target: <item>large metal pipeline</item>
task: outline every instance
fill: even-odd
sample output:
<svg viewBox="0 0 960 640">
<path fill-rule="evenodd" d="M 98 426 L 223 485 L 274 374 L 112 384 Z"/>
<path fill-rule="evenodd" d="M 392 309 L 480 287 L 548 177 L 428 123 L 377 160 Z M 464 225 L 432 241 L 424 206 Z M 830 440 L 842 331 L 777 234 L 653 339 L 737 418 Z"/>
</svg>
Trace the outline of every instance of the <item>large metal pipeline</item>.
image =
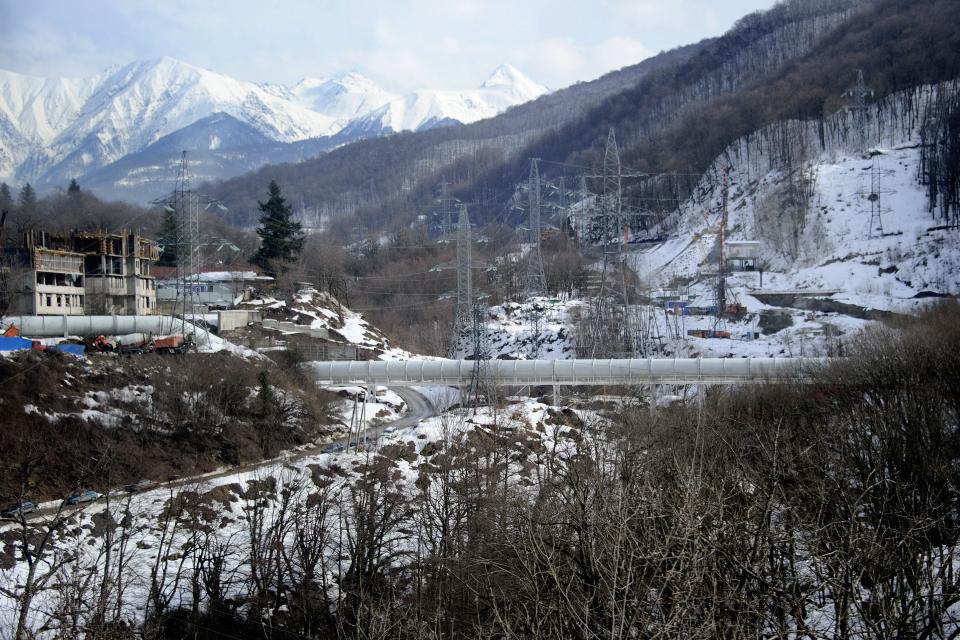
<svg viewBox="0 0 960 640">
<path fill-rule="evenodd" d="M 207 330 L 174 316 L 85 315 L 87 316 L 6 316 L 0 319 L 0 326 L 6 328 L 15 324 L 23 337 L 50 337 L 114 335 L 122 335 L 139 333 L 157 335 L 184 334 L 194 334 L 197 339 L 206 338 Z"/>
<path fill-rule="evenodd" d="M 747 382 L 809 380 L 810 375 L 827 364 L 828 358 L 650 358 L 644 359 L 586 360 L 492 360 L 479 363 L 469 360 L 419 360 L 397 361 L 314 362 L 309 363 L 319 383 L 336 385 L 359 383 L 400 386 L 431 384 L 461 386 L 470 385 L 474 378 L 502 386 L 565 386 L 663 384 L 734 384 Z"/>
</svg>

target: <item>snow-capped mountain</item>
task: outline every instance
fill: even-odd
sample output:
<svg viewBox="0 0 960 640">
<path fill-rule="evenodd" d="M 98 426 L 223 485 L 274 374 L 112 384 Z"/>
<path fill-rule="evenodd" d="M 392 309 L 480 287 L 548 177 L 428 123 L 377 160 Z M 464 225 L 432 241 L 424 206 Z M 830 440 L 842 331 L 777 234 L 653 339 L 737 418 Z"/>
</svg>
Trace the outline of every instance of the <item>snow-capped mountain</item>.
<svg viewBox="0 0 960 640">
<path fill-rule="evenodd" d="M 24 144 L 26 158 L 16 167 L 17 177 L 42 182 L 57 182 L 101 168 L 145 147 L 158 139 L 215 113 L 225 113 L 247 123 L 272 140 L 290 142 L 335 133 L 341 126 L 335 119 L 274 95 L 253 83 L 245 82 L 169 58 L 128 64 L 87 80 L 38 79 L 7 73 L 0 79 L 0 109 Z M 21 87 L 36 89 L 25 98 Z"/>
<path fill-rule="evenodd" d="M 13 175 L 14 171 L 26 161 L 34 147 L 51 144 L 57 134 L 77 118 L 84 104 L 102 80 L 99 76 L 88 80 L 60 78 L 44 79 L 0 70 L 0 175 Z"/>
<path fill-rule="evenodd" d="M 532 81 L 511 65 L 504 64 L 496 68 L 479 89 L 460 91 L 420 90 L 392 100 L 351 125 L 367 132 L 379 130 L 385 132 L 414 131 L 449 124 L 453 121 L 466 124 L 497 115 L 512 106 L 535 99 L 547 92 L 547 88 Z"/>
<path fill-rule="evenodd" d="M 383 89 L 371 80 L 356 72 L 351 71 L 326 79 L 305 78 L 289 89 L 291 93 L 300 104 L 315 111 L 346 121 L 361 117 L 396 98 L 397 96 Z"/>
<path fill-rule="evenodd" d="M 73 177 L 112 175 L 121 189 L 124 181 L 111 166 L 133 155 L 153 165 L 124 166 L 127 174 L 138 169 L 157 169 L 165 160 L 157 155 L 169 146 L 169 140 L 201 140 L 193 128 L 190 135 L 168 137 L 203 120 L 203 149 L 208 152 L 254 153 L 252 131 L 271 145 L 271 160 L 285 155 L 275 147 L 316 139 L 330 139 L 330 144 L 311 144 L 310 148 L 327 148 L 368 136 L 474 121 L 496 115 L 511 106 L 533 99 L 547 91 L 508 65 L 499 66 L 480 88 L 468 91 L 418 91 L 405 96 L 394 95 L 355 71 L 323 79 L 305 78 L 293 86 L 250 83 L 166 57 L 112 68 L 91 78 L 38 78 L 0 70 L 0 179 L 15 183 L 30 181 L 39 186 L 61 184 Z M 237 138 L 237 126 L 248 126 L 251 132 Z M 229 140 L 245 140 L 241 147 L 230 147 Z M 246 160 L 228 166 L 251 166 Z M 221 136 L 217 126 L 229 127 Z M 302 155 L 301 147 L 290 158 Z"/>
</svg>

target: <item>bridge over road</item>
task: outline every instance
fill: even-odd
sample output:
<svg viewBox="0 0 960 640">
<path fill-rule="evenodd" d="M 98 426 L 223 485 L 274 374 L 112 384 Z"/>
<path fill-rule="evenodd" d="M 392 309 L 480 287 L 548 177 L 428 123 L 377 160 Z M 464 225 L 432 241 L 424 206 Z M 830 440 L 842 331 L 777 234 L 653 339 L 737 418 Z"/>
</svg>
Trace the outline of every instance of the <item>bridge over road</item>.
<svg viewBox="0 0 960 640">
<path fill-rule="evenodd" d="M 483 383 L 504 386 L 573 386 L 691 384 L 744 384 L 768 382 L 809 381 L 812 373 L 829 363 L 829 358 L 646 358 L 648 359 L 500 360 L 482 361 Z M 467 387 L 473 383 L 477 366 L 476 360 L 430 360 L 309 362 L 318 382 L 331 385 L 364 384 L 390 386 L 411 386 L 432 384 Z"/>
</svg>

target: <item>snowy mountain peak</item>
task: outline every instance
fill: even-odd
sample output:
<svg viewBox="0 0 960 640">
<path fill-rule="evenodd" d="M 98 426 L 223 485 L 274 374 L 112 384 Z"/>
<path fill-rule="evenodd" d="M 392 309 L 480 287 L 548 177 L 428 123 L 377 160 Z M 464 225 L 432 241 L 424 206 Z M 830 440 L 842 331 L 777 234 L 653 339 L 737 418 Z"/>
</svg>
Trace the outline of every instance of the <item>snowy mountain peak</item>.
<svg viewBox="0 0 960 640">
<path fill-rule="evenodd" d="M 236 129 L 246 127 L 267 140 L 290 143 L 339 135 L 344 140 L 399 131 L 470 122 L 494 116 L 512 106 L 534 99 L 546 91 L 509 64 L 498 67 L 480 88 L 467 91 L 420 91 L 402 96 L 389 92 L 355 69 L 321 78 L 306 77 L 294 85 L 247 82 L 167 56 L 112 67 L 91 78 L 38 78 L 0 70 L 0 178 L 16 183 L 30 181 L 40 187 L 91 174 L 198 122 L 204 122 L 205 131 L 220 126 Z M 229 120 L 205 121 L 214 114 L 228 114 Z M 240 139 L 225 130 L 223 139 Z"/>
<path fill-rule="evenodd" d="M 365 115 L 397 97 L 380 87 L 375 82 L 355 71 L 347 71 L 325 79 L 305 78 L 289 90 L 292 95 L 301 105 L 312 110 L 342 121 L 351 120 Z"/>
<path fill-rule="evenodd" d="M 528 95 L 536 97 L 547 92 L 547 88 L 534 82 L 513 66 L 505 63 L 498 66 L 481 86 L 482 89 L 509 89 L 520 95 Z"/>
</svg>

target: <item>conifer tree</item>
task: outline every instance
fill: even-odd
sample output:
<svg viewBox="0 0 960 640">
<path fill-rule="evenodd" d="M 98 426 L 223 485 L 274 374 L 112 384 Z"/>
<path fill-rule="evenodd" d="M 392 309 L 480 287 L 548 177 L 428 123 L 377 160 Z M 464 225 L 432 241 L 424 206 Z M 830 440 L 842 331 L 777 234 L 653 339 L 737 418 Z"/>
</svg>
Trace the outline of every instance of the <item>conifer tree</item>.
<svg viewBox="0 0 960 640">
<path fill-rule="evenodd" d="M 157 240 L 161 249 L 161 253 L 157 264 L 161 266 L 176 266 L 178 259 L 178 238 L 176 212 L 171 208 L 165 208 L 164 214 Z"/>
<path fill-rule="evenodd" d="M 0 211 L 8 211 L 12 209 L 13 205 L 13 200 L 10 187 L 4 182 L 0 184 Z"/>
<path fill-rule="evenodd" d="M 18 196 L 18 207 L 25 213 L 31 213 L 36 209 L 37 199 L 35 191 L 29 183 L 26 183 L 21 189 Z"/>
<path fill-rule="evenodd" d="M 275 181 L 271 181 L 268 188 L 268 198 L 266 202 L 258 202 L 258 207 L 261 213 L 259 226 L 257 232 L 261 239 L 261 246 L 254 256 L 250 259 L 251 263 L 261 267 L 267 273 L 274 276 L 287 271 L 291 263 L 297 260 L 303 247 L 304 239 L 301 223 L 292 220 L 292 209 L 281 195 L 280 189 Z"/>
<path fill-rule="evenodd" d="M 68 194 L 73 195 L 79 194 L 81 190 L 79 184 L 75 178 L 72 178 L 69 184 L 67 191 Z"/>
</svg>

